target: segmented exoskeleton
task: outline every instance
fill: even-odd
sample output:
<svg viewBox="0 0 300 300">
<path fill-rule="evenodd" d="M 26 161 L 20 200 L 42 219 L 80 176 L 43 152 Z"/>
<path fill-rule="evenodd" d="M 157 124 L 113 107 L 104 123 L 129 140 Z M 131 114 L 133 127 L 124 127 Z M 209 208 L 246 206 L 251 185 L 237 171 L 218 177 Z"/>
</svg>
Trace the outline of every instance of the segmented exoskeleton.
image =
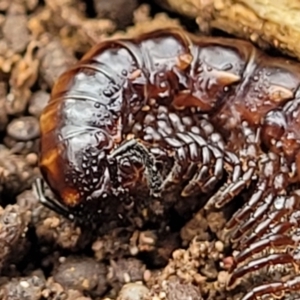
<svg viewBox="0 0 300 300">
<path fill-rule="evenodd" d="M 137 213 L 149 221 L 159 211 L 157 207 L 164 209 L 181 201 L 197 202 L 199 194 L 210 196 L 205 208 L 221 208 L 255 181 L 256 188 L 249 200 L 229 221 L 227 228 L 237 248 L 243 250 L 239 244 L 241 239 L 254 240 L 249 230 L 258 220 L 279 226 L 285 222 L 294 228 L 294 219 L 290 219 L 290 210 L 278 210 L 279 214 L 284 211 L 282 218 L 273 216 L 277 221 L 272 223 L 274 203 L 283 197 L 287 202 L 299 177 L 296 170 L 300 165 L 298 128 L 300 65 L 281 58 L 269 57 L 248 42 L 232 39 L 194 36 L 180 29 L 166 29 L 148 33 L 133 39 L 111 39 L 102 42 L 89 51 L 74 67 L 62 74 L 52 90 L 51 98 L 41 117 L 41 173 L 56 196 L 57 201 L 46 199 L 39 183 L 37 189 L 42 201 L 51 208 L 71 218 L 93 218 L 103 222 L 114 220 L 118 222 L 132 221 Z M 276 244 L 271 237 L 266 237 L 266 243 L 255 248 L 249 258 L 275 244 L 280 249 L 284 241 L 289 241 L 293 249 L 297 248 L 292 237 L 278 236 Z M 296 262 L 293 255 L 281 251 L 260 262 L 262 267 L 269 264 Z M 228 286 L 233 286 L 235 279 L 252 270 L 250 266 L 237 267 L 250 256 L 240 254 Z M 272 228 L 266 224 L 266 228 L 256 233 L 259 238 L 264 232 L 272 235 Z M 287 283 L 281 285 L 278 290 L 298 285 Z M 251 291 L 252 295 L 260 295 L 261 289 Z M 264 291 L 273 291 L 270 284 Z M 226 182 L 219 188 L 225 178 Z"/>
</svg>

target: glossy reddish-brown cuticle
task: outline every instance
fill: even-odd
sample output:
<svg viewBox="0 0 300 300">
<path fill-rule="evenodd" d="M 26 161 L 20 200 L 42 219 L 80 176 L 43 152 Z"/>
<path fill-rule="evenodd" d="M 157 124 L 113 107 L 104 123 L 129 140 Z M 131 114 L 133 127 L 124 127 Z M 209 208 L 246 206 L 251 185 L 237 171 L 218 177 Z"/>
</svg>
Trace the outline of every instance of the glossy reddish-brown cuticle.
<svg viewBox="0 0 300 300">
<path fill-rule="evenodd" d="M 109 212 L 108 206 L 112 205 L 123 219 L 126 213 L 117 199 L 130 199 L 128 208 L 137 195 L 141 195 L 139 199 L 150 199 L 139 205 L 142 211 L 155 199 L 165 199 L 160 195 L 171 190 L 175 197 L 189 198 L 201 193 L 213 193 L 207 204 L 221 207 L 250 186 L 254 178 L 258 178 L 255 189 L 242 209 L 236 212 L 228 224 L 228 230 L 232 230 L 235 244 L 241 239 L 250 243 L 257 240 L 248 233 L 256 221 L 266 225 L 257 227 L 255 233 L 259 239 L 271 232 L 271 224 L 278 228 L 285 228 L 279 233 L 284 234 L 297 223 L 291 218 L 292 210 L 282 207 L 282 213 L 274 214 L 274 206 L 281 196 L 288 204 L 292 184 L 299 182 L 300 156 L 300 109 L 299 105 L 300 65 L 282 58 L 269 57 L 249 43 L 241 40 L 211 37 L 198 37 L 179 29 L 166 29 L 148 33 L 132 39 L 110 39 L 94 46 L 76 65 L 62 74 L 53 88 L 50 101 L 41 116 L 41 155 L 40 164 L 42 175 L 60 202 L 67 210 L 88 208 L 81 214 L 99 214 L 99 219 Z M 292 255 L 277 253 L 268 259 L 260 258 L 259 263 L 264 266 L 295 261 Z M 278 290 L 300 289 L 300 285 L 282 286 L 270 283 L 268 287 L 258 288 L 246 299 Z M 265 250 L 268 246 L 280 248 L 283 242 L 292 240 L 284 236 L 272 245 L 272 239 L 259 243 L 254 253 Z M 254 268 L 250 263 L 235 270 L 231 279 L 232 284 Z M 223 179 L 225 172 L 229 179 L 220 190 L 214 187 Z M 299 209 L 294 203 L 292 209 Z M 139 206 L 137 200 L 134 205 Z"/>
</svg>

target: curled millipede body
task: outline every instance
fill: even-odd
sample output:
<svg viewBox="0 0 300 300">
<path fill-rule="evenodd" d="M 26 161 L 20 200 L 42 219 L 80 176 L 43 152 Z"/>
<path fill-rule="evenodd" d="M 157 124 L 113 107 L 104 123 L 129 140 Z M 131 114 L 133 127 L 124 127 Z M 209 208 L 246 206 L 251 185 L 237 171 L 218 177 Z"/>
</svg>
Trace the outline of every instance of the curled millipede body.
<svg viewBox="0 0 300 300">
<path fill-rule="evenodd" d="M 58 200 L 47 199 L 42 192 L 40 182 L 36 186 L 41 200 L 45 205 L 70 218 L 92 218 L 103 223 L 113 220 L 120 223 L 133 221 L 135 215 L 140 214 L 146 223 L 160 214 L 163 219 L 168 207 L 183 201 L 196 205 L 199 195 L 207 195 L 206 209 L 223 207 L 238 195 L 255 183 L 255 187 L 246 203 L 230 219 L 225 230 L 229 233 L 235 248 L 239 251 L 228 287 L 233 289 L 244 275 L 269 266 L 286 265 L 289 270 L 298 266 L 298 255 L 299 247 L 297 237 L 299 193 L 296 189 L 300 176 L 297 171 L 300 167 L 300 64 L 281 58 L 269 57 L 246 41 L 212 37 L 198 37 L 179 29 L 172 28 L 148 33 L 132 39 L 108 39 L 95 46 L 72 68 L 62 74 L 53 88 L 50 100 L 41 117 L 41 152 L 40 167 L 43 176 Z M 300 285 L 292 281 L 282 283 L 271 282 L 254 288 L 244 299 L 253 299 L 267 293 L 300 291 Z M 158 205 L 166 210 L 157 214 Z"/>
</svg>

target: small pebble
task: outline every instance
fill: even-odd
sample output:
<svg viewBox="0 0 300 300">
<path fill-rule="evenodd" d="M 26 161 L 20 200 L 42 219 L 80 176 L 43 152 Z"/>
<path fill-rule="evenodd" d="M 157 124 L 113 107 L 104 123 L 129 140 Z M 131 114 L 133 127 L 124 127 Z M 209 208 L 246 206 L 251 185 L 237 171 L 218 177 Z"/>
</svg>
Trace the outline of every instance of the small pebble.
<svg viewBox="0 0 300 300">
<path fill-rule="evenodd" d="M 117 299 L 118 300 L 142 300 L 145 295 L 149 292 L 148 288 L 141 283 L 139 282 L 135 282 L 133 283 L 129 283 L 124 285 L 120 291 L 118 296 Z"/>
<path fill-rule="evenodd" d="M 10 122 L 7 127 L 7 134 L 12 138 L 19 141 L 28 141 L 34 139 L 38 137 L 40 133 L 38 120 L 34 117 L 30 116 L 26 116 L 18 118 L 17 118 Z"/>
</svg>

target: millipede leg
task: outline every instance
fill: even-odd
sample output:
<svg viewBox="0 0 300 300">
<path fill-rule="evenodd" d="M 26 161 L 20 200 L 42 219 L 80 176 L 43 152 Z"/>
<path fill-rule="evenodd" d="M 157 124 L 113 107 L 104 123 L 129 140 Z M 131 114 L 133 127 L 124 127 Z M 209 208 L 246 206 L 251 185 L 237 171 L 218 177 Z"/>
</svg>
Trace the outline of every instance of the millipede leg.
<svg viewBox="0 0 300 300">
<path fill-rule="evenodd" d="M 241 300 L 254 300 L 259 299 L 264 296 L 268 296 L 271 297 L 271 295 L 276 299 L 283 299 L 283 297 L 288 295 L 292 299 L 299 299 L 298 295 L 300 291 L 300 277 L 299 275 L 295 275 L 286 281 L 279 281 L 263 284 L 255 287 L 242 298 Z M 296 296 L 296 297 L 293 296 L 293 292 L 295 292 Z"/>
<path fill-rule="evenodd" d="M 73 221 L 74 219 L 74 215 L 70 213 L 67 209 L 53 199 L 50 198 L 44 195 L 44 188 L 43 184 L 44 182 L 41 178 L 37 178 L 34 182 L 33 185 L 33 189 L 37 195 L 37 196 L 39 200 L 44 206 L 65 217 Z"/>
<path fill-rule="evenodd" d="M 280 295 L 278 299 L 281 299 L 284 295 L 284 283 L 280 282 L 271 282 L 273 283 L 269 283 L 254 287 L 252 290 L 253 291 L 248 292 L 241 300 L 254 300 L 261 299 L 262 295 L 263 296 L 269 295 L 272 294 L 280 292 Z"/>
<path fill-rule="evenodd" d="M 288 253 L 272 253 L 274 254 L 269 254 L 263 257 L 256 258 L 245 264 L 241 266 L 234 269 L 231 274 L 227 284 L 227 290 L 231 290 L 241 283 L 246 276 L 253 272 L 256 272 L 266 267 L 274 266 L 279 265 L 286 265 L 286 268 L 291 268 L 291 270 L 297 274 L 299 267 L 297 263 L 296 259 L 292 254 Z"/>
<path fill-rule="evenodd" d="M 203 161 L 205 163 L 198 165 L 198 169 L 193 177 L 190 181 L 184 188 L 182 192 L 182 196 L 188 196 L 198 192 L 206 193 L 211 191 L 222 177 L 224 168 L 224 156 L 222 152 L 217 148 L 211 145 L 207 145 L 207 150 L 211 152 L 212 159 L 208 162 Z M 212 166 L 208 165 L 211 164 Z"/>
<path fill-rule="evenodd" d="M 238 179 L 240 180 L 233 182 L 229 184 L 227 183 L 217 192 L 209 199 L 205 207 L 205 209 L 209 209 L 213 206 L 217 208 L 220 208 L 224 206 L 228 203 L 245 188 L 249 185 L 255 174 L 255 168 L 256 167 L 252 166 Z"/>
<path fill-rule="evenodd" d="M 258 174 L 259 178 L 256 184 L 256 189 L 249 199 L 232 217 L 227 224 L 226 230 L 231 231 L 231 238 L 233 242 L 237 242 L 251 230 L 253 225 L 257 222 L 263 221 L 268 211 L 272 205 L 274 205 L 275 200 L 279 201 L 279 195 L 284 196 L 286 195 L 286 189 L 289 183 L 288 176 L 288 171 L 285 167 L 280 157 L 272 153 L 269 153 L 261 157 L 258 161 L 260 166 Z"/>
<path fill-rule="evenodd" d="M 184 181 L 189 181 L 183 188 L 181 194 L 182 197 L 188 197 L 196 193 L 203 192 L 201 186 L 210 179 L 211 175 L 210 169 L 214 160 L 212 153 L 204 136 L 203 132 L 199 132 L 195 133 L 190 131 L 183 132 L 178 132 L 173 136 L 165 138 L 164 140 L 174 160 L 173 167 L 163 182 L 162 186 L 162 190 L 165 191 L 176 188 Z"/>
<path fill-rule="evenodd" d="M 245 144 L 239 152 L 239 160 L 244 164 L 244 170 L 241 171 L 239 165 L 236 160 L 235 156 L 229 153 L 225 157 L 228 162 L 232 162 L 234 167 L 233 174 L 225 184 L 209 199 L 205 207 L 208 211 L 211 207 L 220 208 L 224 206 L 228 203 L 237 195 L 244 189 L 248 187 L 252 180 L 256 179 L 256 173 L 258 169 L 257 162 L 257 158 L 259 151 L 257 148 L 259 132 L 255 133 L 249 128 L 247 123 L 244 121 L 242 128 L 242 134 L 245 139 Z"/>
</svg>

